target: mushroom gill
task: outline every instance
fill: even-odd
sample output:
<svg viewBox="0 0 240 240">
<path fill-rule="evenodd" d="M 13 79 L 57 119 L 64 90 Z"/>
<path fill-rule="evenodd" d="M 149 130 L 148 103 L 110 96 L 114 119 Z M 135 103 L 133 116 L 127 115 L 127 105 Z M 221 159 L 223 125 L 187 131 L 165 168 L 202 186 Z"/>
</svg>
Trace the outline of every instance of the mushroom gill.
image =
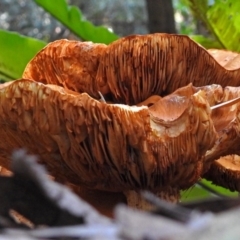
<svg viewBox="0 0 240 240">
<path fill-rule="evenodd" d="M 206 178 L 210 180 L 214 183 L 230 189 L 240 191 L 239 182 L 240 171 L 239 166 L 240 144 L 240 105 L 239 101 L 240 93 L 240 87 L 227 87 L 223 88 L 219 85 L 212 85 L 200 87 L 194 87 L 190 85 L 179 89 L 175 92 L 179 95 L 184 95 L 194 93 L 200 91 L 204 92 L 206 99 L 210 105 L 212 110 L 211 113 L 211 118 L 217 133 L 217 138 L 213 147 L 206 152 L 205 157 L 203 175 Z M 234 103 L 232 100 L 238 100 Z"/>
<path fill-rule="evenodd" d="M 240 153 L 240 103 L 229 106 L 223 107 L 212 111 L 212 119 L 214 123 L 218 136 L 213 148 L 207 151 L 205 158 L 206 162 L 205 167 L 207 171 L 204 175 L 204 177 L 212 181 L 216 184 L 229 188 L 231 190 L 240 190 L 239 183 L 239 170 L 238 161 Z M 240 98 L 240 87 L 226 87 L 222 92 L 222 102 L 225 102 L 235 98 Z"/>
<path fill-rule="evenodd" d="M 232 155 L 228 155 L 221 157 L 217 160 L 214 161 L 211 165 L 209 171 L 204 175 L 207 179 L 212 181 L 216 184 L 222 186 L 231 190 L 240 192 L 240 156 L 235 154 Z"/>
<path fill-rule="evenodd" d="M 128 104 L 136 104 L 155 94 L 160 95 L 166 95 L 192 82 L 194 86 L 201 86 L 213 84 L 219 84 L 224 87 L 229 85 L 234 86 L 239 86 L 240 68 L 240 62 L 235 55 L 235 59 L 228 60 L 230 65 L 222 66 L 222 58 L 215 54 L 220 55 L 221 50 L 217 50 L 209 52 L 186 36 L 157 33 L 142 36 L 138 35 L 125 37 L 111 43 L 102 54 L 97 74 L 97 82 L 101 87 L 108 86 L 113 98 L 116 101 Z"/>
<path fill-rule="evenodd" d="M 239 140 L 240 132 L 240 99 L 239 101 L 240 93 L 240 87 L 227 87 L 223 88 L 222 86 L 214 84 L 201 87 L 195 87 L 190 84 L 188 86 L 178 89 L 173 93 L 182 96 L 189 96 L 200 91 L 205 96 L 205 100 L 209 103 L 211 109 L 211 118 L 213 122 L 215 128 L 217 132 L 217 138 L 213 148 L 208 150 L 205 157 L 208 162 L 212 163 L 212 161 L 217 159 L 222 156 L 232 154 L 240 154 Z M 236 100 L 235 102 L 232 100 Z"/>
<path fill-rule="evenodd" d="M 147 189 L 157 192 L 169 188 L 184 189 L 189 187 L 199 179 L 204 163 L 204 156 L 207 150 L 213 146 L 216 136 L 215 130 L 211 119 L 209 106 L 201 91 L 186 97 L 173 94 L 159 100 L 149 108 L 145 106 L 138 107 L 119 104 L 108 104 L 91 98 L 88 94 L 72 92 L 56 85 L 44 84 L 29 80 L 22 79 L 0 87 L 0 134 L 4 140 L 0 142 L 0 161 L 4 168 L 9 166 L 8 160 L 12 149 L 24 147 L 32 153 L 39 155 L 41 160 L 58 179 L 62 179 L 91 188 L 110 191 L 121 191 Z M 168 114 L 172 112 L 172 117 Z"/>
<path fill-rule="evenodd" d="M 240 104 L 239 100 L 240 94 L 240 87 L 226 87 L 224 88 L 217 84 L 200 87 L 193 87 L 190 83 L 187 87 L 180 88 L 170 95 L 186 96 L 190 96 L 197 92 L 201 91 L 211 108 L 211 118 L 217 133 L 217 137 L 213 147 L 206 151 L 203 168 L 203 176 L 216 184 L 226 187 L 230 189 L 239 191 L 240 189 L 238 181 L 239 179 L 239 166 L 238 161 L 240 153 Z M 169 117 L 174 116 L 170 114 Z"/>
<path fill-rule="evenodd" d="M 240 154 L 240 147 L 239 143 L 240 139 L 240 102 L 230 105 L 223 106 L 223 107 L 212 110 L 211 118 L 213 121 L 216 130 L 218 134 L 218 136 L 213 148 L 208 151 L 205 156 L 206 160 L 211 162 L 223 156 L 231 154 Z M 210 87 L 206 88 L 205 86 L 205 91 L 209 91 L 208 95 L 215 95 L 215 101 L 214 103 L 213 98 L 210 104 L 215 105 L 221 103 L 227 102 L 230 100 L 240 97 L 240 87 L 227 87 L 223 88 L 220 86 L 218 86 L 218 91 L 212 92 Z"/>
<path fill-rule="evenodd" d="M 209 52 L 205 49 L 186 36 L 157 33 L 146 35 L 135 35 L 121 38 L 107 46 L 103 44 L 96 44 L 89 42 L 83 42 L 63 40 L 59 40 L 49 44 L 32 59 L 28 64 L 23 74 L 23 78 L 32 79 L 36 81 L 64 86 L 64 87 L 81 93 L 86 92 L 91 96 L 97 98 L 99 92 L 114 102 L 132 105 L 137 105 L 153 95 L 167 95 L 184 86 L 190 83 L 197 87 L 206 85 L 217 84 L 223 86 L 239 86 L 240 68 L 239 54 L 222 50 L 209 50 Z"/>
</svg>

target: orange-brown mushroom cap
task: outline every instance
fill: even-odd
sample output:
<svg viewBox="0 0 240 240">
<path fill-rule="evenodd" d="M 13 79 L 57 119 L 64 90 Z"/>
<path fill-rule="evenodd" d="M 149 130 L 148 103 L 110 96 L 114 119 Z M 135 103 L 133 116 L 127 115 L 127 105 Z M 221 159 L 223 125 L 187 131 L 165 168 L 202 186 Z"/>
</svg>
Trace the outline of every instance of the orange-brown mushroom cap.
<svg viewBox="0 0 240 240">
<path fill-rule="evenodd" d="M 28 64 L 25 69 L 23 74 L 23 78 L 30 79 L 44 83 L 55 84 L 74 91 L 79 92 L 86 92 L 90 95 L 95 97 L 99 97 L 96 81 L 96 75 L 100 57 L 107 46 L 104 44 L 98 44 L 89 42 L 70 41 L 63 39 L 50 43 L 35 56 Z"/>
</svg>

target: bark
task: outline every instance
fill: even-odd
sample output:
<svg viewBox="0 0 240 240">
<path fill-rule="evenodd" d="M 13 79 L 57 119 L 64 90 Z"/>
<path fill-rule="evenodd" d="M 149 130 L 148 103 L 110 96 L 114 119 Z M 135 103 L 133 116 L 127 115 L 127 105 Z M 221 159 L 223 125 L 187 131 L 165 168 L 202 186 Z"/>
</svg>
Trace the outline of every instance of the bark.
<svg viewBox="0 0 240 240">
<path fill-rule="evenodd" d="M 173 5 L 171 0 L 145 0 L 148 14 L 148 24 L 149 32 L 152 33 L 159 32 L 172 33 L 176 33 L 176 29 L 175 25 L 174 14 Z"/>
</svg>

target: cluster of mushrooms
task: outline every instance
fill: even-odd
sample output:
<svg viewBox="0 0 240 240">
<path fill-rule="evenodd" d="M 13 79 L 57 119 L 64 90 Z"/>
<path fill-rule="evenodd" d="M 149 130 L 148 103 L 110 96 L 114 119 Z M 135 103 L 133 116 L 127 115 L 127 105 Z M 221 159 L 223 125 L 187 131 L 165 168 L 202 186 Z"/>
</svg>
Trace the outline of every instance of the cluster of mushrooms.
<svg viewBox="0 0 240 240">
<path fill-rule="evenodd" d="M 50 43 L 28 63 L 21 79 L 0 85 L 0 166 L 9 169 L 11 152 L 18 148 L 25 148 L 31 153 L 38 155 L 41 163 L 45 164 L 56 180 L 69 182 L 74 185 L 106 191 L 130 193 L 148 189 L 161 197 L 170 201 L 178 201 L 180 190 L 189 188 L 201 178 L 205 177 L 218 184 L 233 190 L 240 190 L 240 120 L 240 86 L 240 65 L 239 54 L 222 50 L 206 50 L 186 36 L 163 34 L 129 36 L 118 40 L 109 45 L 87 42 L 60 40 Z"/>
</svg>

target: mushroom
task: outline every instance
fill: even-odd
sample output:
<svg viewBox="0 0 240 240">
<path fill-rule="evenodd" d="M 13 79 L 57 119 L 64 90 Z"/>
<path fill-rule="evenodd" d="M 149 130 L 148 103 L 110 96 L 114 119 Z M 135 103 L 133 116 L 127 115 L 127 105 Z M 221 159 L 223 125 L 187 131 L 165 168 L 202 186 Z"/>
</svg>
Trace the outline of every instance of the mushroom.
<svg viewBox="0 0 240 240">
<path fill-rule="evenodd" d="M 39 155 L 41 160 L 58 180 L 66 180 L 72 184 L 84 186 L 91 189 L 126 192 L 129 202 L 139 197 L 134 191 L 138 192 L 143 189 L 148 189 L 169 200 L 176 201 L 179 197 L 179 190 L 188 188 L 198 180 L 210 167 L 211 163 L 219 157 L 218 150 L 222 149 L 222 154 L 230 154 L 237 149 L 238 105 L 228 101 L 238 96 L 238 88 L 228 91 L 227 85 L 237 86 L 240 73 L 239 55 L 235 53 L 216 50 L 206 50 L 186 36 L 163 34 L 153 34 L 142 36 L 137 35 L 122 38 L 109 45 L 63 40 L 59 40 L 49 44 L 29 62 L 20 80 L 0 86 L 0 134 L 4 140 L 0 144 L 0 164 L 8 169 L 10 152 L 14 148 L 25 147 L 32 153 Z M 227 119 L 222 118 L 223 108 L 216 108 L 215 104 L 227 102 L 226 108 L 235 110 L 229 110 Z M 213 82 L 221 85 L 204 86 Z M 232 133 L 224 139 L 225 134 L 228 130 Z M 229 143 L 225 148 L 220 143 Z"/>
<path fill-rule="evenodd" d="M 0 160 L 3 167 L 9 167 L 8 157 L 13 149 L 25 147 L 32 153 L 39 155 L 42 162 L 46 164 L 51 173 L 59 179 L 66 180 L 77 185 L 81 185 L 94 189 L 125 192 L 132 190 L 138 191 L 142 189 L 147 189 L 165 196 L 160 192 L 165 192 L 167 196 L 172 195 L 173 189 L 177 194 L 180 189 L 186 189 L 196 182 L 202 174 L 205 153 L 215 142 L 216 134 L 210 115 L 209 103 L 204 99 L 203 91 L 199 91 L 191 96 L 180 96 L 175 93 L 162 98 L 149 107 L 143 106 L 129 106 L 121 104 L 110 104 L 93 99 L 86 93 L 81 94 L 56 85 L 46 84 L 24 79 L 0 86 L 0 134 L 4 140 L 0 142 Z"/>
</svg>

